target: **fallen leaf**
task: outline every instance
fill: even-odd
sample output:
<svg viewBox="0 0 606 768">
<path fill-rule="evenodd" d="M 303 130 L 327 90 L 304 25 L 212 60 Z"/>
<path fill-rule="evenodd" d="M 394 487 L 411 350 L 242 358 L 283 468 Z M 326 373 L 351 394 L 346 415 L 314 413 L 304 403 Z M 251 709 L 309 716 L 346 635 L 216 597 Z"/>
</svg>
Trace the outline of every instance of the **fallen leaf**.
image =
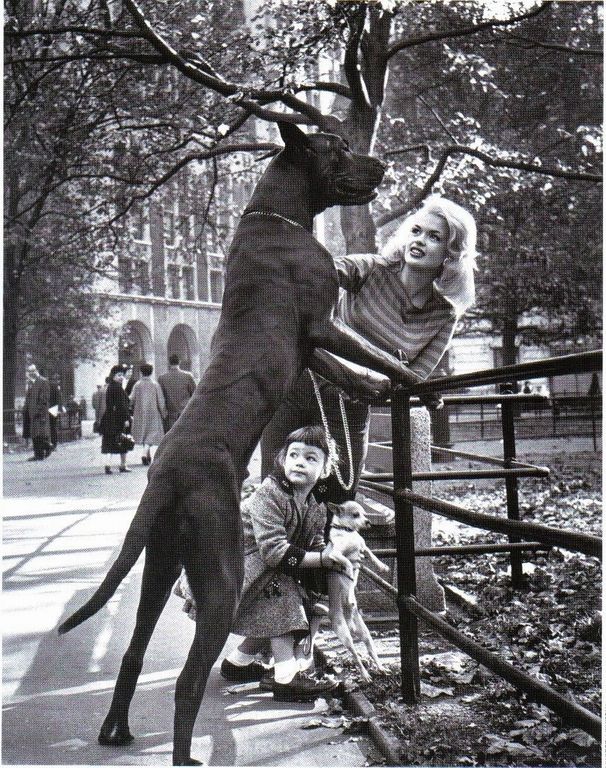
<svg viewBox="0 0 606 768">
<path fill-rule="evenodd" d="M 428 683 L 421 682 L 420 690 L 422 695 L 425 695 L 431 698 L 435 698 L 442 695 L 450 696 L 454 696 L 454 689 L 451 687 L 445 688 L 441 688 L 432 685 Z"/>
</svg>

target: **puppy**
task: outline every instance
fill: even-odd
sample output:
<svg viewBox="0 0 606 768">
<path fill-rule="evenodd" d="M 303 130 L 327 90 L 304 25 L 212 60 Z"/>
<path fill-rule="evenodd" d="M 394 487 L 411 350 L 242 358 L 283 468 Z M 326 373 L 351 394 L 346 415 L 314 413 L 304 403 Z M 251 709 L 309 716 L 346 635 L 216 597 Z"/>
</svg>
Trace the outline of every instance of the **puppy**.
<svg viewBox="0 0 606 768">
<path fill-rule="evenodd" d="M 372 637 L 358 609 L 355 593 L 362 558 L 367 556 L 381 573 L 389 572 L 389 567 L 379 560 L 368 548 L 359 531 L 369 526 L 365 511 L 361 505 L 354 501 L 348 501 L 340 505 L 327 504 L 333 515 L 330 528 L 329 539 L 333 546 L 331 558 L 338 561 L 343 556 L 353 564 L 353 579 L 343 573 L 330 570 L 327 577 L 329 601 L 329 617 L 333 630 L 341 642 L 352 654 L 363 679 L 368 683 L 372 679 L 354 645 L 354 637 L 363 642 L 371 659 L 380 671 L 384 671 L 377 654 Z"/>
</svg>

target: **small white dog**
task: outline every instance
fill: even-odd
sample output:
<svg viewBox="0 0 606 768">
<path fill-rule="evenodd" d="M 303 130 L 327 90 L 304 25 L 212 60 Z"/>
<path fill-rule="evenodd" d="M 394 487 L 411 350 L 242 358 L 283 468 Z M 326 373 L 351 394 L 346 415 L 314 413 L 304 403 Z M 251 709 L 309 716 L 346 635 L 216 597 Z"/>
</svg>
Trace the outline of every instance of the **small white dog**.
<svg viewBox="0 0 606 768">
<path fill-rule="evenodd" d="M 346 575 L 335 571 L 329 571 L 327 577 L 329 601 L 329 616 L 332 628 L 342 644 L 352 653 L 363 679 L 368 683 L 372 679 L 354 645 L 354 637 L 363 642 L 372 661 L 380 671 L 384 671 L 377 654 L 372 637 L 358 609 L 355 591 L 360 569 L 360 560 L 366 556 L 382 574 L 388 572 L 390 568 L 379 560 L 369 549 L 359 531 L 369 526 L 364 508 L 356 501 L 347 501 L 340 505 L 327 504 L 333 514 L 331 524 L 329 538 L 333 545 L 332 558 L 338 560 L 340 555 L 344 556 L 353 564 L 354 576 L 353 580 Z"/>
</svg>

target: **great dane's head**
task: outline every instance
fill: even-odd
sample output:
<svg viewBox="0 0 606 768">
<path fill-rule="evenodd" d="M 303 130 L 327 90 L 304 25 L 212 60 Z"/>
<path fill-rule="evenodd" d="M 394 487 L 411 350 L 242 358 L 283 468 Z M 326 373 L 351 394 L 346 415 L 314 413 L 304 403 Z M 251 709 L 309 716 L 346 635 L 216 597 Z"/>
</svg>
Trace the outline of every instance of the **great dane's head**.
<svg viewBox="0 0 606 768">
<path fill-rule="evenodd" d="M 306 134 L 292 123 L 279 122 L 279 129 L 286 146 L 283 152 L 290 159 L 308 170 L 316 212 L 335 205 L 356 205 L 368 203 L 376 197 L 376 188 L 384 177 L 385 165 L 379 160 L 370 156 L 353 153 L 344 139 L 335 134 L 322 133 Z"/>
</svg>

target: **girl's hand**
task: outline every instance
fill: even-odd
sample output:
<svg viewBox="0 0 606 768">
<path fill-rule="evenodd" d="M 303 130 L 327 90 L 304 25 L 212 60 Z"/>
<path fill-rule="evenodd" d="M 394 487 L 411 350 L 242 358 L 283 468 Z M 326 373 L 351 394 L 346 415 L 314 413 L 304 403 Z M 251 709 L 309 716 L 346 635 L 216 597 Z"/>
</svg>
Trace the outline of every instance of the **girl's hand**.
<svg viewBox="0 0 606 768">
<path fill-rule="evenodd" d="M 353 580 L 354 578 L 354 568 L 351 562 L 343 555 L 339 552 L 334 550 L 332 542 L 330 542 L 321 553 L 321 559 L 324 567 L 337 571 L 344 574 L 349 578 Z"/>
</svg>

